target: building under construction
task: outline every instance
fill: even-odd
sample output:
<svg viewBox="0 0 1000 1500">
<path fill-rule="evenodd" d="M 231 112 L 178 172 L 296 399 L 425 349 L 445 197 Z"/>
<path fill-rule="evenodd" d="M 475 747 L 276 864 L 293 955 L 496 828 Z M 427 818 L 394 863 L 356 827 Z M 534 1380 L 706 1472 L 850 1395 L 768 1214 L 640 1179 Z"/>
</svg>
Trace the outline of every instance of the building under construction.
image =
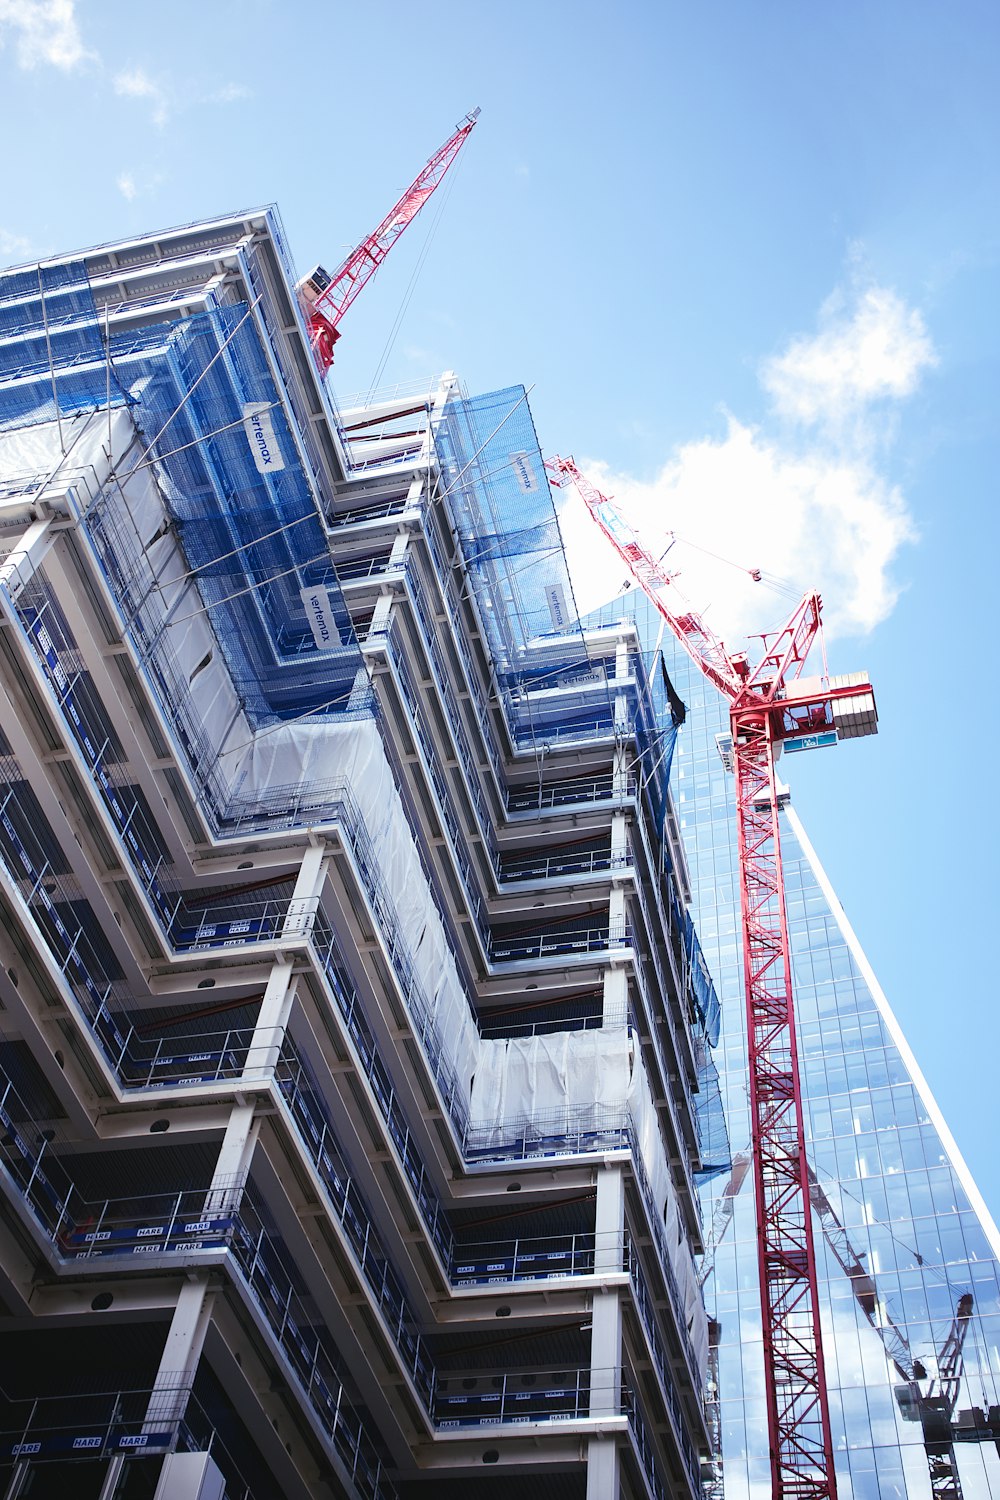
<svg viewBox="0 0 1000 1500">
<path fill-rule="evenodd" d="M 16 270 L 0 278 L 0 753 L 0 934 L 2 1495 L 16 1497 L 356 1497 L 499 1495 L 697 1497 L 711 1454 L 703 1400 L 710 1341 L 695 1259 L 703 1244 L 696 1182 L 709 1156 L 726 1158 L 710 1055 L 718 1011 L 688 912 L 687 874 L 666 784 L 676 730 L 671 702 L 647 672 L 634 623 L 583 631 L 577 619 L 549 487 L 522 389 L 469 398 L 455 380 L 337 410 L 320 380 L 277 218 L 268 211 L 205 223 Z"/>
<path fill-rule="evenodd" d="M 874 729 L 874 704 L 864 679 L 798 679 L 819 617 L 818 598 L 755 669 L 657 596 L 657 570 L 595 491 L 592 510 L 644 588 L 579 621 L 549 486 L 576 466 L 542 457 L 522 388 L 469 397 L 455 378 L 337 404 L 325 380 L 343 314 L 443 176 L 476 121 L 472 114 L 340 270 L 296 279 L 273 211 L 233 216 L 0 273 L 0 1112 L 0 1495 L 14 1497 L 330 1497 L 512 1496 L 812 1500 L 1000 1496 L 997 1237 L 793 811 L 773 759 Z M 757 729 L 767 743 L 755 777 L 743 773 Z"/>
</svg>

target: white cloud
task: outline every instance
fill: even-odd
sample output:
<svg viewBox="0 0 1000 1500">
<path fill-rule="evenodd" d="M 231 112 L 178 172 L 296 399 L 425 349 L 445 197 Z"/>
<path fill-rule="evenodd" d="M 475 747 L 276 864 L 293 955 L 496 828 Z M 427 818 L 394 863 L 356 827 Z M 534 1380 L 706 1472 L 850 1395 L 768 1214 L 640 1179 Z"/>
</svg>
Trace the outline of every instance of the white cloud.
<svg viewBox="0 0 1000 1500">
<path fill-rule="evenodd" d="M 925 368 L 937 362 L 920 311 L 908 308 L 897 294 L 888 289 L 870 286 L 854 291 L 853 302 L 838 293 L 826 303 L 820 314 L 820 330 L 816 335 L 794 339 L 784 353 L 765 362 L 761 378 L 781 415 L 805 424 L 840 424 L 876 401 L 905 398 L 913 393 Z"/>
<path fill-rule="evenodd" d="M 148 171 L 138 172 L 131 170 L 123 170 L 116 179 L 116 185 L 119 191 L 128 202 L 132 202 L 138 197 L 147 197 L 155 193 L 162 183 L 163 177 L 161 173 Z"/>
<path fill-rule="evenodd" d="M 49 64 L 67 72 L 74 70 L 81 63 L 94 55 L 84 48 L 74 12 L 74 0 L 0 0 L 0 44 L 4 30 L 10 29 L 16 39 L 16 54 L 19 67 L 30 71 L 40 64 Z"/>
<path fill-rule="evenodd" d="M 224 105 L 241 101 L 252 97 L 252 90 L 244 85 L 230 82 L 208 96 L 207 102 Z"/>
<path fill-rule="evenodd" d="M 818 336 L 793 340 L 784 353 L 766 362 L 761 378 L 779 413 L 804 425 L 773 434 L 728 415 L 725 436 L 700 438 L 680 446 L 649 482 L 612 472 L 598 460 L 580 466 L 603 493 L 612 495 L 653 555 L 659 555 L 677 537 L 664 566 L 679 573 L 676 588 L 735 650 L 743 635 L 779 626 L 805 588 L 818 588 L 824 596 L 824 615 L 829 635 L 867 633 L 890 613 L 901 591 L 890 570 L 902 547 L 917 538 L 903 495 L 879 467 L 875 419 L 885 405 L 911 395 L 935 355 L 920 315 L 885 288 L 869 287 L 853 294 L 854 302 L 827 303 Z M 559 510 L 580 609 L 584 612 L 611 597 L 628 572 L 571 490 Z M 766 586 L 768 576 L 787 581 L 791 592 L 784 598 Z M 751 568 L 764 570 L 765 583 L 752 582 Z"/>
<path fill-rule="evenodd" d="M 0 256 L 9 261 L 14 261 L 27 258 L 31 252 L 31 243 L 27 238 L 0 227 Z"/>
<path fill-rule="evenodd" d="M 120 96 L 149 100 L 153 107 L 152 119 L 155 126 L 162 127 L 166 124 L 169 112 L 166 91 L 148 75 L 141 67 L 121 71 L 114 78 L 114 92 Z"/>
</svg>

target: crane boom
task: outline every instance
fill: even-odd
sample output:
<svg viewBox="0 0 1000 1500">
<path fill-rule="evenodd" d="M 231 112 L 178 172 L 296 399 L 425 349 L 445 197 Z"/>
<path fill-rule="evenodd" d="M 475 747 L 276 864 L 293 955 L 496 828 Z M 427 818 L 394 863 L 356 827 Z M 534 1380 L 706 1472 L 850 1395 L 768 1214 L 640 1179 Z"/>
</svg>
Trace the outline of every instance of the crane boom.
<svg viewBox="0 0 1000 1500">
<path fill-rule="evenodd" d="M 633 578 L 652 600 L 697 666 L 726 696 L 732 698 L 742 685 L 723 644 L 685 602 L 673 578 L 644 547 L 612 499 L 601 494 L 577 467 L 573 459 L 554 456 L 545 461 L 551 483 L 559 487 L 575 486 L 594 520 L 625 562 Z"/>
<path fill-rule="evenodd" d="M 752 668 L 745 655 L 730 655 L 695 612 L 673 607 L 673 584 L 615 506 L 581 475 L 572 459 L 553 458 L 547 462 L 553 484 L 575 484 L 592 516 L 697 666 L 729 701 L 735 777 L 744 977 L 747 1019 L 753 1170 L 773 1500 L 836 1500 L 836 1479 L 818 1304 L 818 1288 L 791 975 L 791 956 L 781 857 L 775 760 L 784 741 L 818 739 L 823 729 L 835 742 L 839 704 L 846 734 L 875 733 L 874 697 L 866 680 L 797 682 L 820 625 L 821 601 L 817 593 L 806 594 L 784 627 L 766 638 L 763 659 Z"/>
<path fill-rule="evenodd" d="M 480 112 L 478 106 L 460 121 L 451 137 L 436 151 L 383 220 L 343 261 L 332 274 L 319 265 L 298 283 L 297 290 L 309 330 L 311 348 L 322 375 L 332 366 L 334 346 L 340 335 L 338 326 L 344 314 L 374 274 L 394 244 L 440 184 L 473 129 Z"/>
</svg>

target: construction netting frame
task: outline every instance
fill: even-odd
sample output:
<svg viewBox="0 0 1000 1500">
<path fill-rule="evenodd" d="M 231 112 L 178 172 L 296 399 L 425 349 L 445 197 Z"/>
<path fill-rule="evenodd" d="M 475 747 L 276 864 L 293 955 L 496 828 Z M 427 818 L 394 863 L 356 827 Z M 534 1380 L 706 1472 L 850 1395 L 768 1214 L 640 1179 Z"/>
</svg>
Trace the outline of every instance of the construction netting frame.
<svg viewBox="0 0 1000 1500">
<path fill-rule="evenodd" d="M 0 273 L 0 432 L 71 417 L 126 401 L 108 358 L 84 261 L 73 261 Z"/>
<path fill-rule="evenodd" d="M 569 636 L 583 638 L 553 501 L 524 387 L 517 386 L 469 399 L 449 398 L 436 431 L 442 484 L 498 670 L 517 673 L 523 663 L 526 646 L 542 637 Z"/>
<path fill-rule="evenodd" d="M 254 728 L 287 718 L 363 711 L 356 692 L 363 659 L 331 561 L 324 529 L 249 306 L 236 303 L 200 313 L 147 336 L 142 350 L 128 334 L 112 347 L 134 398 L 134 416 L 146 447 L 151 445 L 163 494 L 235 684 Z"/>
</svg>

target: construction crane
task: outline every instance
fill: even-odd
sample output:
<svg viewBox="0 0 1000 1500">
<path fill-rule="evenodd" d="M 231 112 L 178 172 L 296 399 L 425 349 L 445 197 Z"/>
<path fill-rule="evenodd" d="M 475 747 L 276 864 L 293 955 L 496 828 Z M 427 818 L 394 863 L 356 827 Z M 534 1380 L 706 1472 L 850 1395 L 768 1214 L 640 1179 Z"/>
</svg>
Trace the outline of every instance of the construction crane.
<svg viewBox="0 0 1000 1500">
<path fill-rule="evenodd" d="M 807 592 L 783 628 L 764 637 L 763 658 L 753 666 L 745 653 L 731 655 L 680 595 L 673 578 L 644 546 L 616 506 L 582 475 L 571 457 L 547 460 L 550 481 L 558 487 L 574 484 L 590 513 L 696 665 L 729 701 L 736 797 L 743 959 L 748 1029 L 749 1083 L 766 1392 L 773 1500 L 836 1500 L 836 1483 L 821 1334 L 792 988 L 789 938 L 780 847 L 775 760 L 781 749 L 803 749 L 877 731 L 874 695 L 866 677 L 802 679 L 801 673 L 821 625 L 821 597 Z"/>
<path fill-rule="evenodd" d="M 311 348 L 321 375 L 325 375 L 333 363 L 335 344 L 340 337 L 339 324 L 345 313 L 382 263 L 391 248 L 440 184 L 473 129 L 480 112 L 478 107 L 463 118 L 452 135 L 433 155 L 377 228 L 349 254 L 332 274 L 319 265 L 299 281 L 296 288 L 309 331 Z"/>
<path fill-rule="evenodd" d="M 896 1324 L 880 1299 L 874 1277 L 865 1264 L 863 1252 L 857 1250 L 812 1166 L 807 1164 L 811 1204 L 833 1256 L 848 1279 L 857 1304 L 878 1337 L 900 1381 L 893 1390 L 903 1418 L 921 1424 L 933 1500 L 963 1500 L 955 1447 L 956 1441 L 979 1441 L 996 1437 L 991 1420 L 964 1426 L 955 1424 L 955 1412 L 964 1371 L 964 1346 L 974 1307 L 972 1293 L 960 1294 L 949 1331 L 935 1357 L 936 1373 L 930 1377 L 923 1361 L 913 1356 L 907 1333 Z M 748 1151 L 734 1155 L 730 1178 L 717 1204 L 710 1234 L 699 1270 L 698 1283 L 703 1289 L 713 1272 L 716 1252 L 732 1221 L 736 1200 L 748 1173 L 751 1157 Z M 718 1407 L 720 1325 L 714 1320 L 710 1323 L 709 1366 L 710 1401 L 707 1412 L 715 1453 L 720 1453 L 721 1425 Z M 723 1494 L 719 1469 L 706 1487 L 710 1500 Z"/>
</svg>

